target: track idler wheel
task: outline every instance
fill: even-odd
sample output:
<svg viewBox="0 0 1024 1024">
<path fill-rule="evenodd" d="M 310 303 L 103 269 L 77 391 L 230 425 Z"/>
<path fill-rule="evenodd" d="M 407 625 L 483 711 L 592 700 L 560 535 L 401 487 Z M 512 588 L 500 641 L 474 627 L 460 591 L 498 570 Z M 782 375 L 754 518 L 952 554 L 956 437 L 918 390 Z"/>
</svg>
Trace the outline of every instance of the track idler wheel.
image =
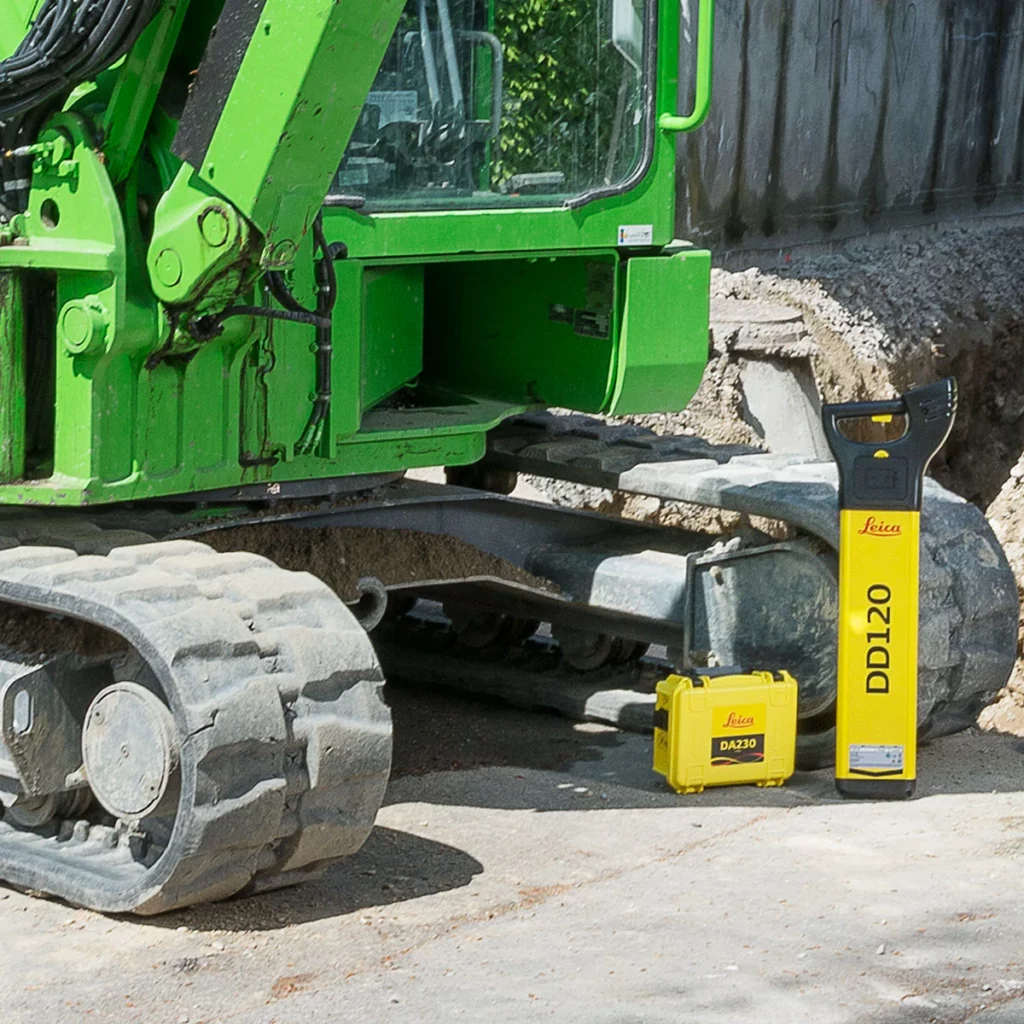
<svg viewBox="0 0 1024 1024">
<path fill-rule="evenodd" d="M 169 709 L 157 695 L 136 683 L 122 682 L 107 687 L 98 694 L 87 711 L 82 734 L 82 749 L 85 774 L 98 802 L 114 817 L 128 821 L 172 813 L 176 810 L 180 793 L 179 748 L 173 718 Z"/>
</svg>

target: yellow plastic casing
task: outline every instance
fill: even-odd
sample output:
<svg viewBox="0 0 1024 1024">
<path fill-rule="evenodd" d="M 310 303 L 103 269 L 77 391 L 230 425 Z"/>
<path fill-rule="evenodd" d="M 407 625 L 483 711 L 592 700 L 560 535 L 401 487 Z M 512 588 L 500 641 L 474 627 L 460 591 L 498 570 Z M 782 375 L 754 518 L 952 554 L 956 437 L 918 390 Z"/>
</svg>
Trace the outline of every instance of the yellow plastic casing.
<svg viewBox="0 0 1024 1024">
<path fill-rule="evenodd" d="M 901 781 L 916 779 L 918 591 L 920 513 L 915 511 L 840 511 L 840 592 L 838 657 L 837 742 L 836 779 Z"/>
<path fill-rule="evenodd" d="M 654 739 L 654 770 L 665 776 L 670 786 L 679 793 L 698 793 L 708 786 L 747 784 L 779 786 L 794 773 L 798 689 L 796 681 L 787 673 L 754 672 L 750 674 L 692 678 L 674 675 L 657 684 Z"/>
</svg>

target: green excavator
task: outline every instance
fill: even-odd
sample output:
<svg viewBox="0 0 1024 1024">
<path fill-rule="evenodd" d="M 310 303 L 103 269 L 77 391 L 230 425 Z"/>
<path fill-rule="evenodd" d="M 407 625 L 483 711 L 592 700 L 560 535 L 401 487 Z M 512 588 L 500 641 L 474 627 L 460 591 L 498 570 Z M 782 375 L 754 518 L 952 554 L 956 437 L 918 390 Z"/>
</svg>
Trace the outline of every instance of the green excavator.
<svg viewBox="0 0 1024 1024">
<path fill-rule="evenodd" d="M 565 674 L 627 686 L 652 644 L 664 662 L 787 668 L 800 682 L 800 760 L 823 764 L 834 745 L 837 515 L 834 466 L 610 422 L 609 417 L 683 410 L 699 385 L 708 352 L 710 254 L 675 238 L 675 153 L 680 134 L 700 127 L 710 102 L 713 3 L 649 0 L 4 0 L 0 15 L 0 880 L 100 911 L 147 913 L 303 882 L 359 848 L 371 830 L 390 772 L 391 730 L 377 648 L 398 647 L 432 615 L 458 643 L 450 672 L 500 678 L 493 653 L 537 643 Z M 921 736 L 962 729 L 1007 679 L 1016 651 L 1015 581 L 980 511 L 929 484 L 922 535 Z M 513 496 L 521 474 L 559 490 L 582 485 L 742 513 L 746 525 L 721 538 Z M 696 68 L 679 89 L 680 39 Z M 409 473 L 444 466 L 446 483 Z M 771 519 L 781 530 L 755 531 L 749 517 Z"/>
</svg>

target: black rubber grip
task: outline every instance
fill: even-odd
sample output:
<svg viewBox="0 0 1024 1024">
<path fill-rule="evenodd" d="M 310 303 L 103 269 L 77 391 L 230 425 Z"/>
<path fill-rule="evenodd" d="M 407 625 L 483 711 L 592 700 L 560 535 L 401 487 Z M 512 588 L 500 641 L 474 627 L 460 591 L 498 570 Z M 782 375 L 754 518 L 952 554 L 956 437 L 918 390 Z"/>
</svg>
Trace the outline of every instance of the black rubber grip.
<svg viewBox="0 0 1024 1024">
<path fill-rule="evenodd" d="M 910 391 L 899 399 L 826 405 L 823 409 L 823 421 L 826 438 L 839 469 L 839 501 L 841 509 L 920 511 L 922 502 L 923 479 L 929 464 L 946 440 L 954 422 L 957 405 L 957 387 L 953 377 Z M 868 443 L 851 440 L 840 429 L 840 421 L 898 415 L 907 417 L 907 428 L 901 437 L 892 441 Z"/>
<path fill-rule="evenodd" d="M 887 780 L 883 779 L 860 779 L 838 778 L 835 783 L 837 790 L 842 796 L 853 799 L 884 800 L 904 800 L 913 797 L 916 789 L 916 779 Z"/>
</svg>

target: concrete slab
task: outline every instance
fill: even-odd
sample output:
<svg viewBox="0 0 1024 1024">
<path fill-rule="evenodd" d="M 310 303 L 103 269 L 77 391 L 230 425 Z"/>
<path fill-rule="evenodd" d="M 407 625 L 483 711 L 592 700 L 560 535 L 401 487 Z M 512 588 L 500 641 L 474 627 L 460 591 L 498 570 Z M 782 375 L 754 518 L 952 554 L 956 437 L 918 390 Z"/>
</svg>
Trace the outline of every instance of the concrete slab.
<svg viewBox="0 0 1024 1024">
<path fill-rule="evenodd" d="M 783 790 L 723 789 L 684 799 L 667 792 L 649 770 L 649 739 L 601 727 L 437 696 L 395 692 L 399 766 L 375 834 L 361 853 L 319 882 L 294 890 L 174 914 L 154 921 L 108 918 L 0 888 L 0 994 L 5 1024 L 77 1020 L 260 1024 L 320 1021 L 445 1022 L 455 1017 L 477 1021 L 640 1022 L 865 1024 L 986 1021 L 1014 1024 L 1024 1021 L 1024 746 L 993 735 L 951 737 L 921 752 L 921 797 L 908 804 L 850 804 L 836 799 L 828 773 L 801 775 Z"/>
</svg>

